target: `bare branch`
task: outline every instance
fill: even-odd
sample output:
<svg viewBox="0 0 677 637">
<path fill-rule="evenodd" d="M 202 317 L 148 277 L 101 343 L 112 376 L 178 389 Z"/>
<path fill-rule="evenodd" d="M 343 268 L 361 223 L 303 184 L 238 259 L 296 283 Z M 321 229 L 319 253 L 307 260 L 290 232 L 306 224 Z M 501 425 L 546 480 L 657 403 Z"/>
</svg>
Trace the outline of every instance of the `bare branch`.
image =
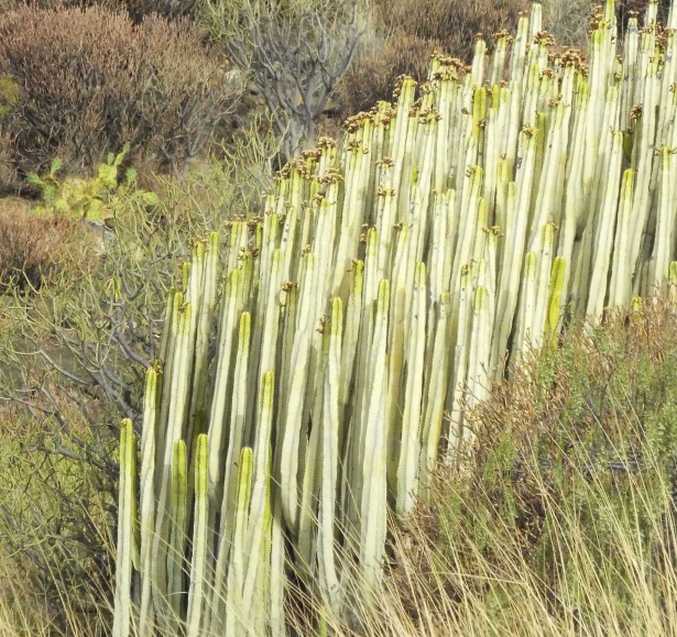
<svg viewBox="0 0 677 637">
<path fill-rule="evenodd" d="M 334 86 L 350 65 L 366 27 L 366 0 L 338 0 L 332 3 L 290 0 L 286 2 L 276 2 L 269 0 L 207 0 L 205 16 L 213 37 L 221 43 L 232 61 L 249 74 L 273 115 L 278 133 L 284 137 L 282 144 L 284 159 L 289 159 L 312 138 L 317 118 L 321 115 Z"/>
</svg>

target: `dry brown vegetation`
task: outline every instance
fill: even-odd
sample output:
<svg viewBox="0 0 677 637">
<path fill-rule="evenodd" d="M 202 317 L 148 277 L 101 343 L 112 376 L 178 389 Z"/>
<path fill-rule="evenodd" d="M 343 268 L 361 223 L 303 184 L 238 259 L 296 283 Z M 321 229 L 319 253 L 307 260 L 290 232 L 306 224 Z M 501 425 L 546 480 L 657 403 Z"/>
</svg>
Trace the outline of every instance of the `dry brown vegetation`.
<svg viewBox="0 0 677 637">
<path fill-rule="evenodd" d="M 436 49 L 460 58 L 467 62 L 471 60 L 475 36 L 480 33 L 490 40 L 494 33 L 515 27 L 520 12 L 529 9 L 529 0 L 471 0 L 467 2 L 450 2 L 446 0 L 377 0 L 374 4 L 372 32 L 364 38 L 361 53 L 339 83 L 336 95 L 337 109 L 343 118 L 360 111 L 368 110 L 380 99 L 390 100 L 397 76 L 408 74 L 419 80 L 425 80 L 430 57 Z"/>
<path fill-rule="evenodd" d="M 205 149 L 233 107 L 238 92 L 228 77 L 229 66 L 220 55 L 205 48 L 195 27 L 187 21 L 168 22 L 160 17 L 150 17 L 136 27 L 127 14 L 99 8 L 44 10 L 24 7 L 4 14 L 0 27 L 0 76 L 10 77 L 20 89 L 20 97 L 0 120 L 0 134 L 6 142 L 5 154 L 19 177 L 31 171 L 43 171 L 55 156 L 61 159 L 67 172 L 87 172 L 103 160 L 109 152 L 118 152 L 126 142 L 131 144 L 131 159 L 141 161 L 149 168 L 162 170 L 178 168 Z"/>
<path fill-rule="evenodd" d="M 398 0 L 391 2 L 384 0 L 376 0 L 376 9 L 379 20 L 384 26 L 386 33 L 393 34 L 403 32 L 440 43 L 446 50 L 468 62 L 472 52 L 474 36 L 479 33 L 489 39 L 495 32 L 514 27 L 521 12 L 528 11 L 530 4 L 527 0 L 468 0 L 464 2 L 450 2 L 446 0 Z"/>
<path fill-rule="evenodd" d="M 28 205 L 19 199 L 8 198 L 0 200 L 0 294 L 12 287 L 23 289 L 38 288 L 47 277 L 63 269 L 86 268 L 94 253 L 94 243 L 92 234 L 86 226 L 81 223 L 58 216 L 39 217 L 30 212 Z"/>
<path fill-rule="evenodd" d="M 31 5 L 35 7 L 52 9 L 61 7 L 68 8 L 77 8 L 81 9 L 96 6 L 102 7 L 113 10 L 126 10 L 135 21 L 139 22 L 147 15 L 157 14 L 169 18 L 174 18 L 187 16 L 193 13 L 197 4 L 196 0 L 0 0 L 0 11 L 5 11 Z"/>
<path fill-rule="evenodd" d="M 391 37 L 377 43 L 366 43 L 366 48 L 359 60 L 351 66 L 338 84 L 336 100 L 339 116 L 344 119 L 355 113 L 368 110 L 374 106 L 377 100 L 391 100 L 393 88 L 399 75 L 408 75 L 420 79 L 425 78 L 432 54 L 437 44 L 413 34 L 401 33 L 396 37 Z"/>
</svg>

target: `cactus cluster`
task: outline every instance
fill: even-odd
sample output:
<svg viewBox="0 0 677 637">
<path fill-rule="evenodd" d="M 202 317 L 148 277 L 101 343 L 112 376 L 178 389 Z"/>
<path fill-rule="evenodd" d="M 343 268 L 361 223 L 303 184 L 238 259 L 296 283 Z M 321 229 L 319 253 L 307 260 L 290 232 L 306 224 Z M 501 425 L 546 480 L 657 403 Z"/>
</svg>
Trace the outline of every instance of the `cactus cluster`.
<svg viewBox="0 0 677 637">
<path fill-rule="evenodd" d="M 612 0 L 595 16 L 587 62 L 576 52 L 558 49 L 541 25 L 541 5 L 520 20 L 515 37 L 499 32 L 492 55 L 478 38 L 471 67 L 439 54 L 432 59 L 429 81 L 418 88 L 411 78 L 402 78 L 393 101 L 349 119 L 341 145 L 325 138 L 280 173 L 259 220 L 233 220 L 223 241 L 217 232 L 198 245 L 168 300 L 160 361 L 147 371 L 143 421 L 139 443 L 130 420 L 122 425 L 115 634 L 237 635 L 284 635 L 290 573 L 332 612 L 341 613 L 348 604 L 346 578 L 357 568 L 364 586 L 378 586 L 383 564 L 388 510 L 406 515 L 424 492 L 435 461 L 455 462 L 472 437 L 463 416 L 528 348 L 554 344 L 566 316 L 599 320 L 604 310 L 677 285 L 676 241 L 677 187 L 677 9 L 673 2 L 667 29 L 656 24 L 656 1 L 649 2 L 641 29 L 632 17 L 620 45 Z"/>
</svg>

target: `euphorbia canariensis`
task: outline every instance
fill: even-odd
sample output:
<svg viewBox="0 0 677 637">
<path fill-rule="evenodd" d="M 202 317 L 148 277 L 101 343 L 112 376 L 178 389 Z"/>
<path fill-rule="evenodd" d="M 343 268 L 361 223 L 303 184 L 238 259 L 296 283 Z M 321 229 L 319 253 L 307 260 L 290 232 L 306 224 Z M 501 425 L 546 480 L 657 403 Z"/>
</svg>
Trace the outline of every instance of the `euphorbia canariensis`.
<svg viewBox="0 0 677 637">
<path fill-rule="evenodd" d="M 677 9 L 672 5 L 667 32 L 656 25 L 656 1 L 649 4 L 642 30 L 631 16 L 624 39 L 618 37 L 613 0 L 608 0 L 591 32 L 588 56 L 557 48 L 542 26 L 540 4 L 520 19 L 511 48 L 507 34 L 499 34 L 493 54 L 478 40 L 472 67 L 439 53 L 432 61 L 429 79 L 422 87 L 404 77 L 395 89 L 394 99 L 348 119 L 340 142 L 324 139 L 281 171 L 259 217 L 233 220 L 225 237 L 215 233 L 197 245 L 168 300 L 160 359 L 148 370 L 139 450 L 130 420 L 122 425 L 115 637 L 154 634 L 285 635 L 290 578 L 317 597 L 326 613 L 349 614 L 351 603 L 347 574 L 359 569 L 361 587 L 380 587 L 389 513 L 405 516 L 427 492 L 435 462 L 459 463 L 461 447 L 474 444 L 466 414 L 529 349 L 556 346 L 563 321 L 578 317 L 600 322 L 609 307 L 628 307 L 660 291 L 677 302 L 676 212 L 677 208 Z"/>
</svg>

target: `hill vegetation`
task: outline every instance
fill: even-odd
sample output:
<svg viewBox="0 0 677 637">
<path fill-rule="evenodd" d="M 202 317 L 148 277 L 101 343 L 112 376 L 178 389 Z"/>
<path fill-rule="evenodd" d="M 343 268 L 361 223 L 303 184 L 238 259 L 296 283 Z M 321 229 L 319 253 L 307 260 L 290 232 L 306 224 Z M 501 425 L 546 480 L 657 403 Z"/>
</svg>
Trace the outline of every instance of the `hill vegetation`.
<svg viewBox="0 0 677 637">
<path fill-rule="evenodd" d="M 0 2 L 0 180 L 8 198 L 0 199 L 0 577 L 0 631 L 9 635 L 412 634 L 670 634 L 674 631 L 677 239 L 677 6 L 659 3 L 560 4 L 408 2 L 209 0 L 202 2 L 46 2 Z M 570 16 L 589 18 L 589 29 L 577 31 Z"/>
</svg>

